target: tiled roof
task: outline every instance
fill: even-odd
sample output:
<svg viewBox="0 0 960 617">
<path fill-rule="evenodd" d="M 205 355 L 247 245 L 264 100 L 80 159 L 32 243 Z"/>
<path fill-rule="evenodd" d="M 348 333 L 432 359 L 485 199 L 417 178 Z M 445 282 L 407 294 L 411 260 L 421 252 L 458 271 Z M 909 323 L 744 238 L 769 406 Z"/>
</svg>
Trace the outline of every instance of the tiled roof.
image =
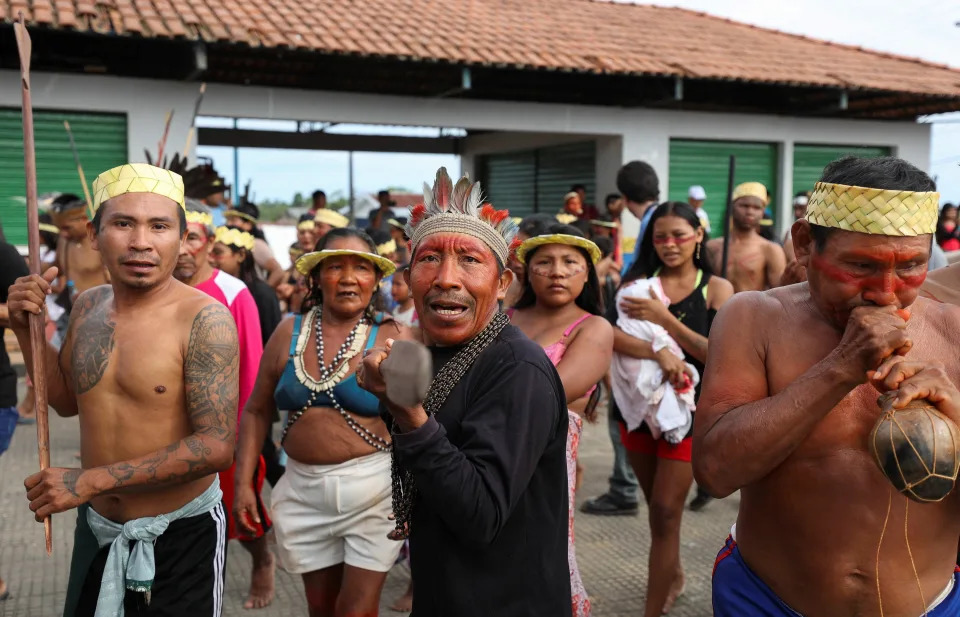
<svg viewBox="0 0 960 617">
<path fill-rule="evenodd" d="M 22 10 L 31 25 L 131 36 L 173 38 L 245 44 L 255 47 L 304 49 L 321 52 L 474 65 L 594 73 L 679 76 L 691 79 L 720 79 L 792 85 L 874 90 L 951 97 L 960 96 L 960 70 L 924 61 L 865 50 L 756 27 L 689 10 L 591 0 L 0 0 L 0 20 L 9 22 Z"/>
</svg>

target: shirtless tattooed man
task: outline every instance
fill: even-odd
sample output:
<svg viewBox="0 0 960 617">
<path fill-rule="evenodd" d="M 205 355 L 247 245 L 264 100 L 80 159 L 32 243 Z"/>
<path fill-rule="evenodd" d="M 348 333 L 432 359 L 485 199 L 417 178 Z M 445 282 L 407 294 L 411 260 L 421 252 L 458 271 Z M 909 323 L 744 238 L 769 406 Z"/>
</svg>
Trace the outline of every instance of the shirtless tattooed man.
<svg viewBox="0 0 960 617">
<path fill-rule="evenodd" d="M 93 247 L 100 252 L 112 283 L 92 288 L 78 297 L 61 353 L 48 345 L 46 363 L 49 400 L 60 416 L 80 415 L 82 469 L 49 468 L 26 479 L 27 500 L 38 521 L 51 514 L 79 508 L 65 615 L 221 615 L 226 529 L 217 472 L 229 467 L 233 461 L 238 391 L 237 333 L 230 312 L 216 300 L 171 278 L 186 227 L 182 178 L 173 172 L 141 164 L 130 164 L 102 173 L 93 184 L 96 215 L 88 228 Z M 53 267 L 43 274 L 20 278 L 10 289 L 8 304 L 12 326 L 31 367 L 27 314 L 40 312 L 57 270 Z"/>
<path fill-rule="evenodd" d="M 934 184 L 926 174 L 899 158 L 863 159 L 849 157 L 827 165 L 808 206 L 806 217 L 791 228 L 799 262 L 808 270 L 808 282 L 759 293 L 736 294 L 721 310 L 712 330 L 703 388 L 695 422 L 693 463 L 696 480 L 720 497 L 741 490 L 738 520 L 717 560 L 712 581 L 715 616 L 917 617 L 924 614 L 935 617 L 960 615 L 960 574 L 955 573 L 957 540 L 960 536 L 960 498 L 956 489 L 940 503 L 908 503 L 880 471 L 867 448 L 870 434 L 881 413 L 876 400 L 882 392 L 897 391 L 895 409 L 922 397 L 960 424 L 960 356 L 960 308 L 917 296 L 926 273 L 938 202 Z"/>
<path fill-rule="evenodd" d="M 748 291 L 763 291 L 778 286 L 786 264 L 786 257 L 781 246 L 762 237 L 757 231 L 764 214 L 764 209 L 769 201 L 766 187 L 758 182 L 745 182 L 734 188 L 731 218 L 730 245 L 726 277 L 733 284 L 735 292 Z M 716 273 L 722 272 L 723 236 L 708 241 L 706 247 L 711 266 Z"/>
</svg>

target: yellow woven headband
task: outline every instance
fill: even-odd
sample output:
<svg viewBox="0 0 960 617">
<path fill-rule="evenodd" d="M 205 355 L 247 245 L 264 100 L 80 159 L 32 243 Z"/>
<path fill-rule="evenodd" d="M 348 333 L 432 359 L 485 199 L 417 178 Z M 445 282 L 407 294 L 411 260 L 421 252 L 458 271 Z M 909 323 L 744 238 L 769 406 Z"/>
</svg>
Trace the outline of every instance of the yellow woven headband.
<svg viewBox="0 0 960 617">
<path fill-rule="evenodd" d="M 583 237 L 566 234 L 548 234 L 532 237 L 522 242 L 516 252 L 516 256 L 519 262 L 525 264 L 527 255 L 534 249 L 538 247 L 550 244 L 560 244 L 580 248 L 587 251 L 593 264 L 596 265 L 602 257 L 602 253 L 597 245 L 589 239 Z"/>
<path fill-rule="evenodd" d="M 93 201 L 92 208 L 95 213 L 103 203 L 112 198 L 129 193 L 153 193 L 169 198 L 185 209 L 183 178 L 178 174 L 168 170 L 142 163 L 128 163 L 103 172 L 93 182 Z"/>
<path fill-rule="evenodd" d="M 319 209 L 315 214 L 314 221 L 318 223 L 324 223 L 336 228 L 344 228 L 348 226 L 350 222 L 348 218 L 332 210 L 324 209 Z"/>
<path fill-rule="evenodd" d="M 762 183 L 756 182 L 746 182 L 735 187 L 732 197 L 732 202 L 743 197 L 755 197 L 761 200 L 765 206 L 769 201 L 769 196 L 766 187 Z"/>
<path fill-rule="evenodd" d="M 312 220 L 302 221 L 302 222 L 298 223 L 297 227 L 298 231 L 307 231 L 307 230 L 311 231 L 315 229 L 316 225 L 315 221 Z"/>
<path fill-rule="evenodd" d="M 935 233 L 939 212 L 939 192 L 920 192 L 878 189 L 830 183 L 818 182 L 809 200 L 805 217 L 812 224 L 862 233 L 891 236 L 915 236 Z"/>
<path fill-rule="evenodd" d="M 216 231 L 216 242 L 241 248 L 252 251 L 254 247 L 255 241 L 254 237 L 250 233 L 234 228 L 218 227 Z"/>
<path fill-rule="evenodd" d="M 397 251 L 397 245 L 396 240 L 392 239 L 391 240 L 382 244 L 377 245 L 377 251 L 379 255 L 383 256 Z"/>
<path fill-rule="evenodd" d="M 212 214 L 196 211 L 186 211 L 186 220 L 188 224 L 191 223 L 200 224 L 209 227 L 213 225 L 213 221 Z"/>
</svg>

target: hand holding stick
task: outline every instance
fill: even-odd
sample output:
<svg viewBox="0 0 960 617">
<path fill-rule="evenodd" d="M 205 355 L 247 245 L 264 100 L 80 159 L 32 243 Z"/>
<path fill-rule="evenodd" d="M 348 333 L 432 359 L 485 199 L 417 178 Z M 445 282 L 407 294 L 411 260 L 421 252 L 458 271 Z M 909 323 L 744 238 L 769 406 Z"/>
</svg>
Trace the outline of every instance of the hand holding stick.
<svg viewBox="0 0 960 617">
<path fill-rule="evenodd" d="M 15 34 L 21 66 L 22 108 L 24 139 L 24 164 L 26 184 L 29 261 L 29 267 L 32 274 L 42 275 L 39 254 L 39 231 L 35 151 L 30 84 L 30 61 L 32 44 L 21 12 L 14 26 Z M 50 464 L 48 415 L 45 362 L 46 341 L 44 334 L 44 314 L 30 314 L 29 319 L 36 415 L 40 471 L 47 469 Z M 48 516 L 43 519 L 47 554 L 52 554 L 52 529 L 51 520 Z"/>
</svg>

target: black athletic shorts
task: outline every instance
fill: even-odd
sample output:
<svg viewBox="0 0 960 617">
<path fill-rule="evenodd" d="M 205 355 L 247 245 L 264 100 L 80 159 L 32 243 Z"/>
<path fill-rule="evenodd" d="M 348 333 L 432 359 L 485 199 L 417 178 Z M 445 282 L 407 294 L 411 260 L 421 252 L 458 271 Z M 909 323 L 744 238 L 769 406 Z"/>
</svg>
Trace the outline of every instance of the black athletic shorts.
<svg viewBox="0 0 960 617">
<path fill-rule="evenodd" d="M 127 590 L 124 601 L 125 617 L 221 617 L 225 574 L 226 540 L 226 516 L 221 502 L 208 513 L 174 521 L 155 542 L 155 562 L 156 572 L 148 605 L 144 593 Z M 78 510 L 78 520 L 64 617 L 92 617 L 95 613 L 103 573 L 110 545 L 100 548 L 87 523 L 86 504 Z"/>
</svg>

